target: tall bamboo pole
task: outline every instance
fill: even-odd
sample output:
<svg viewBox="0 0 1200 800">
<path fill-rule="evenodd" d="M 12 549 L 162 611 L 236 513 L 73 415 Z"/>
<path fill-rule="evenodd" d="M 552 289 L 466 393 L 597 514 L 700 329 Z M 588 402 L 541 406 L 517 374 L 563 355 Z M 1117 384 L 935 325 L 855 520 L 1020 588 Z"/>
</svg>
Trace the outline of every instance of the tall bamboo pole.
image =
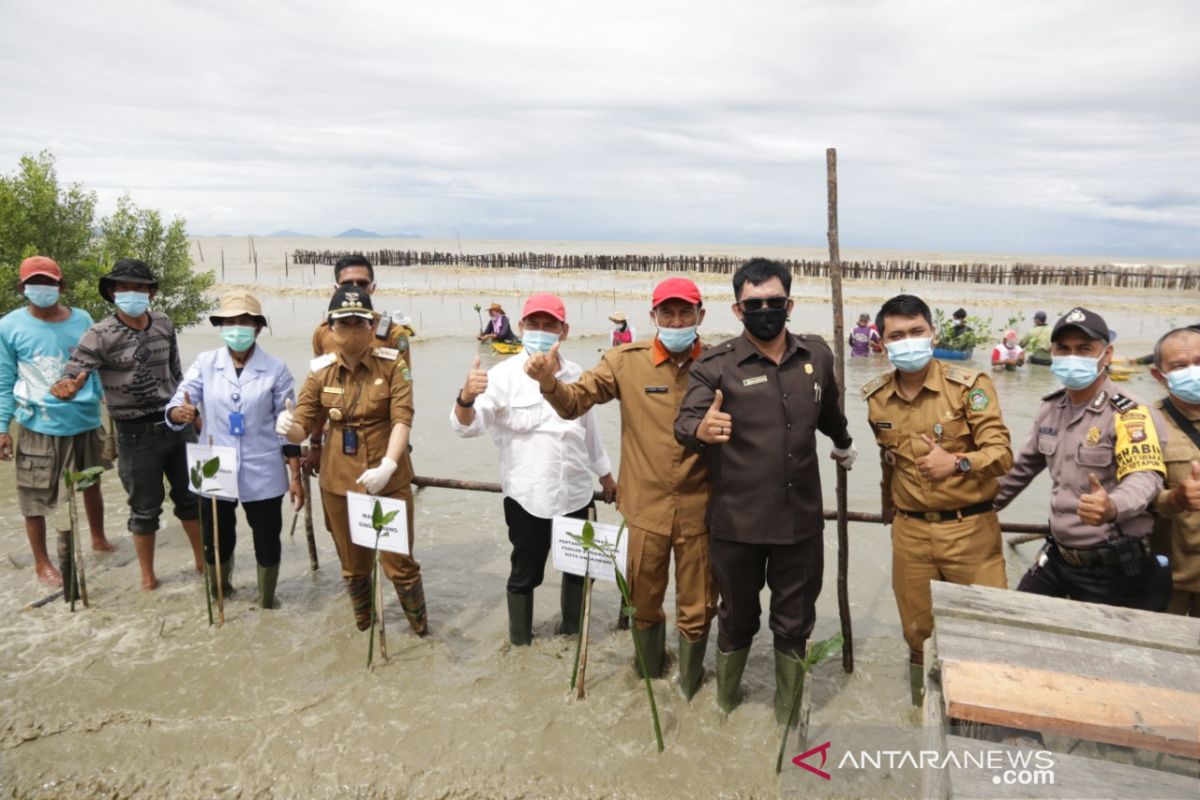
<svg viewBox="0 0 1200 800">
<path fill-rule="evenodd" d="M 844 410 L 845 398 L 845 340 L 843 314 L 842 274 L 838 233 L 837 160 L 835 148 L 827 148 L 826 153 L 828 221 L 828 239 L 830 258 L 831 302 L 833 317 L 834 350 L 836 363 L 837 391 L 839 406 Z M 851 615 L 848 594 L 848 494 L 846 470 L 839 465 L 836 469 L 837 480 L 836 493 L 837 515 L 838 557 L 837 589 L 839 613 L 843 638 L 843 668 L 848 673 L 853 672 L 854 664 Z"/>
<path fill-rule="evenodd" d="M 223 597 L 223 581 L 220 549 L 219 544 L 219 528 L 217 498 L 214 493 L 211 498 L 211 508 L 212 520 L 214 564 L 219 627 L 223 626 L 224 622 Z M 213 446 L 214 439 L 211 433 L 208 437 L 209 448 Z"/>
</svg>

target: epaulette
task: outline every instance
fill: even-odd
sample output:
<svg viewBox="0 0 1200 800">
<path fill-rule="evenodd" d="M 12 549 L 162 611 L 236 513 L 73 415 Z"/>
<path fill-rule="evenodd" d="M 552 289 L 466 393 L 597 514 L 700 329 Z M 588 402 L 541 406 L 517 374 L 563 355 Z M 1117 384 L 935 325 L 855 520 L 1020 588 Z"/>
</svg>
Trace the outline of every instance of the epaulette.
<svg viewBox="0 0 1200 800">
<path fill-rule="evenodd" d="M 1118 393 L 1112 395 L 1108 398 L 1110 403 L 1116 408 L 1119 413 L 1123 414 L 1135 408 L 1140 404 L 1137 401 Z"/>
<path fill-rule="evenodd" d="M 815 334 L 796 334 L 797 338 L 802 341 L 816 343 L 823 345 L 828 346 L 827 342 L 822 336 Z"/>
<path fill-rule="evenodd" d="M 627 343 L 619 345 L 614 349 L 620 352 L 651 349 L 653 342 L 652 338 L 649 340 L 637 340 Z"/>
<path fill-rule="evenodd" d="M 315 372 L 334 363 L 337 357 L 335 353 L 329 353 L 314 358 L 309 361 L 309 372 Z"/>
<path fill-rule="evenodd" d="M 701 353 L 697 359 L 697 363 L 703 362 L 732 352 L 735 340 L 731 339 L 719 344 L 715 345 Z"/>
<path fill-rule="evenodd" d="M 381 359 L 394 361 L 399 358 L 400 351 L 396 348 L 384 347 L 376 347 L 371 350 L 372 355 Z"/>
<path fill-rule="evenodd" d="M 1053 399 L 1058 398 L 1064 395 L 1066 391 L 1066 387 L 1064 387 L 1050 393 L 1046 395 L 1042 396 L 1041 401 L 1048 401 Z"/>
<path fill-rule="evenodd" d="M 861 391 L 862 399 L 865 400 L 879 389 L 887 384 L 894 376 L 894 372 L 886 372 L 875 377 L 862 386 Z"/>
<path fill-rule="evenodd" d="M 981 373 L 977 370 L 969 369 L 956 366 L 946 366 L 945 376 L 947 380 L 969 387 L 973 385 Z"/>
</svg>

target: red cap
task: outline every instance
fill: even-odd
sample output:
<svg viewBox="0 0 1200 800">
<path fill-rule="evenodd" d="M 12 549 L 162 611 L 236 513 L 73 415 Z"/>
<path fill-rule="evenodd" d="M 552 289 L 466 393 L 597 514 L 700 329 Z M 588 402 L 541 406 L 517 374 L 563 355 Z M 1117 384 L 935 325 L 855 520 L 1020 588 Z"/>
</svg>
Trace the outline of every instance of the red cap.
<svg viewBox="0 0 1200 800">
<path fill-rule="evenodd" d="M 697 286 L 692 280 L 681 277 L 673 277 L 662 281 L 655 287 L 652 298 L 652 307 L 656 307 L 665 301 L 671 299 L 680 299 L 694 305 L 702 303 L 700 291 Z"/>
<path fill-rule="evenodd" d="M 33 276 L 42 275 L 61 281 L 63 276 L 60 268 L 57 263 L 48 257 L 40 256 L 32 256 L 22 261 L 19 268 L 19 282 L 24 282 Z"/>
<path fill-rule="evenodd" d="M 536 313 L 546 313 L 565 323 L 565 307 L 562 300 L 555 295 L 547 293 L 530 295 L 524 306 L 521 317 L 522 320 Z"/>
</svg>

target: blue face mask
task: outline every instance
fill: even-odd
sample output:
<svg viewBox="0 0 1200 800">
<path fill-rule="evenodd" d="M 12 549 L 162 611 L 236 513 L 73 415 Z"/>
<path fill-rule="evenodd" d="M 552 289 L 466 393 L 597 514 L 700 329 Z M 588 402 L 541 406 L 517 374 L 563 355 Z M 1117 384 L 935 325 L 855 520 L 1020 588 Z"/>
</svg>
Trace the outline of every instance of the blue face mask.
<svg viewBox="0 0 1200 800">
<path fill-rule="evenodd" d="M 1051 370 L 1054 374 L 1067 389 L 1080 390 L 1092 384 L 1097 379 L 1099 359 L 1081 356 L 1052 356 Z"/>
<path fill-rule="evenodd" d="M 130 291 L 116 292 L 114 296 L 114 303 L 121 311 L 131 317 L 139 317 L 146 311 L 150 303 L 149 294 L 144 292 Z"/>
<path fill-rule="evenodd" d="M 60 293 L 59 287 L 55 286 L 29 284 L 24 287 L 24 294 L 27 299 L 36 306 L 40 308 L 46 308 L 51 307 L 57 304 Z"/>
<path fill-rule="evenodd" d="M 1192 365 L 1184 368 L 1175 370 L 1166 374 L 1169 392 L 1174 396 L 1183 401 L 1190 404 L 1200 404 L 1200 365 Z"/>
<path fill-rule="evenodd" d="M 658 339 L 665 349 L 673 353 L 681 353 L 691 348 L 697 337 L 697 325 L 680 328 L 658 328 Z"/>
<path fill-rule="evenodd" d="M 522 343 L 526 352 L 532 354 L 547 353 L 555 343 L 559 341 L 560 335 L 544 331 L 532 330 L 526 330 L 522 336 Z"/>
<path fill-rule="evenodd" d="M 243 352 L 249 349 L 255 341 L 256 331 L 255 327 L 238 325 L 236 326 L 221 326 L 220 331 L 221 337 L 225 344 L 234 352 Z"/>
<path fill-rule="evenodd" d="M 886 343 L 886 347 L 889 360 L 897 369 L 903 372 L 915 372 L 924 368 L 929 363 L 933 354 L 931 337 L 923 338 L 908 338 Z"/>
</svg>

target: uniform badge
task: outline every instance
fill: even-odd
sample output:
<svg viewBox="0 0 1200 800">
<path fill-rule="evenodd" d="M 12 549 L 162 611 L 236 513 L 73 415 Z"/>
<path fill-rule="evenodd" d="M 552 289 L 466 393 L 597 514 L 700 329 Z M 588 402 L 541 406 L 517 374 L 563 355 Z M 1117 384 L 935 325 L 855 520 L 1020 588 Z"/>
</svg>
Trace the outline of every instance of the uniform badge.
<svg viewBox="0 0 1200 800">
<path fill-rule="evenodd" d="M 1074 309 L 1064 318 L 1066 322 L 1073 323 L 1083 322 L 1086 318 L 1084 312 L 1078 307 Z"/>
<path fill-rule="evenodd" d="M 988 408 L 990 401 L 985 391 L 979 387 L 971 391 L 968 396 L 968 404 L 973 411 L 979 412 Z"/>
<path fill-rule="evenodd" d="M 332 420 L 336 421 L 340 421 L 343 415 L 341 410 L 338 408 L 331 408 L 329 412 L 329 416 Z"/>
<path fill-rule="evenodd" d="M 376 378 L 374 382 L 375 385 L 380 385 L 384 383 L 384 380 L 381 378 Z"/>
<path fill-rule="evenodd" d="M 805 373 L 809 375 L 813 374 L 813 367 L 811 363 L 805 363 L 804 368 Z"/>
<path fill-rule="evenodd" d="M 1093 446 L 1099 443 L 1101 434 L 1099 427 L 1092 426 L 1087 433 L 1087 444 Z"/>
<path fill-rule="evenodd" d="M 411 382 L 411 372 L 407 366 L 402 366 L 401 371 L 403 377 L 406 382 Z"/>
<path fill-rule="evenodd" d="M 934 425 L 933 429 L 935 436 L 939 439 L 941 439 L 944 430 L 943 426 L 939 423 Z"/>
</svg>

